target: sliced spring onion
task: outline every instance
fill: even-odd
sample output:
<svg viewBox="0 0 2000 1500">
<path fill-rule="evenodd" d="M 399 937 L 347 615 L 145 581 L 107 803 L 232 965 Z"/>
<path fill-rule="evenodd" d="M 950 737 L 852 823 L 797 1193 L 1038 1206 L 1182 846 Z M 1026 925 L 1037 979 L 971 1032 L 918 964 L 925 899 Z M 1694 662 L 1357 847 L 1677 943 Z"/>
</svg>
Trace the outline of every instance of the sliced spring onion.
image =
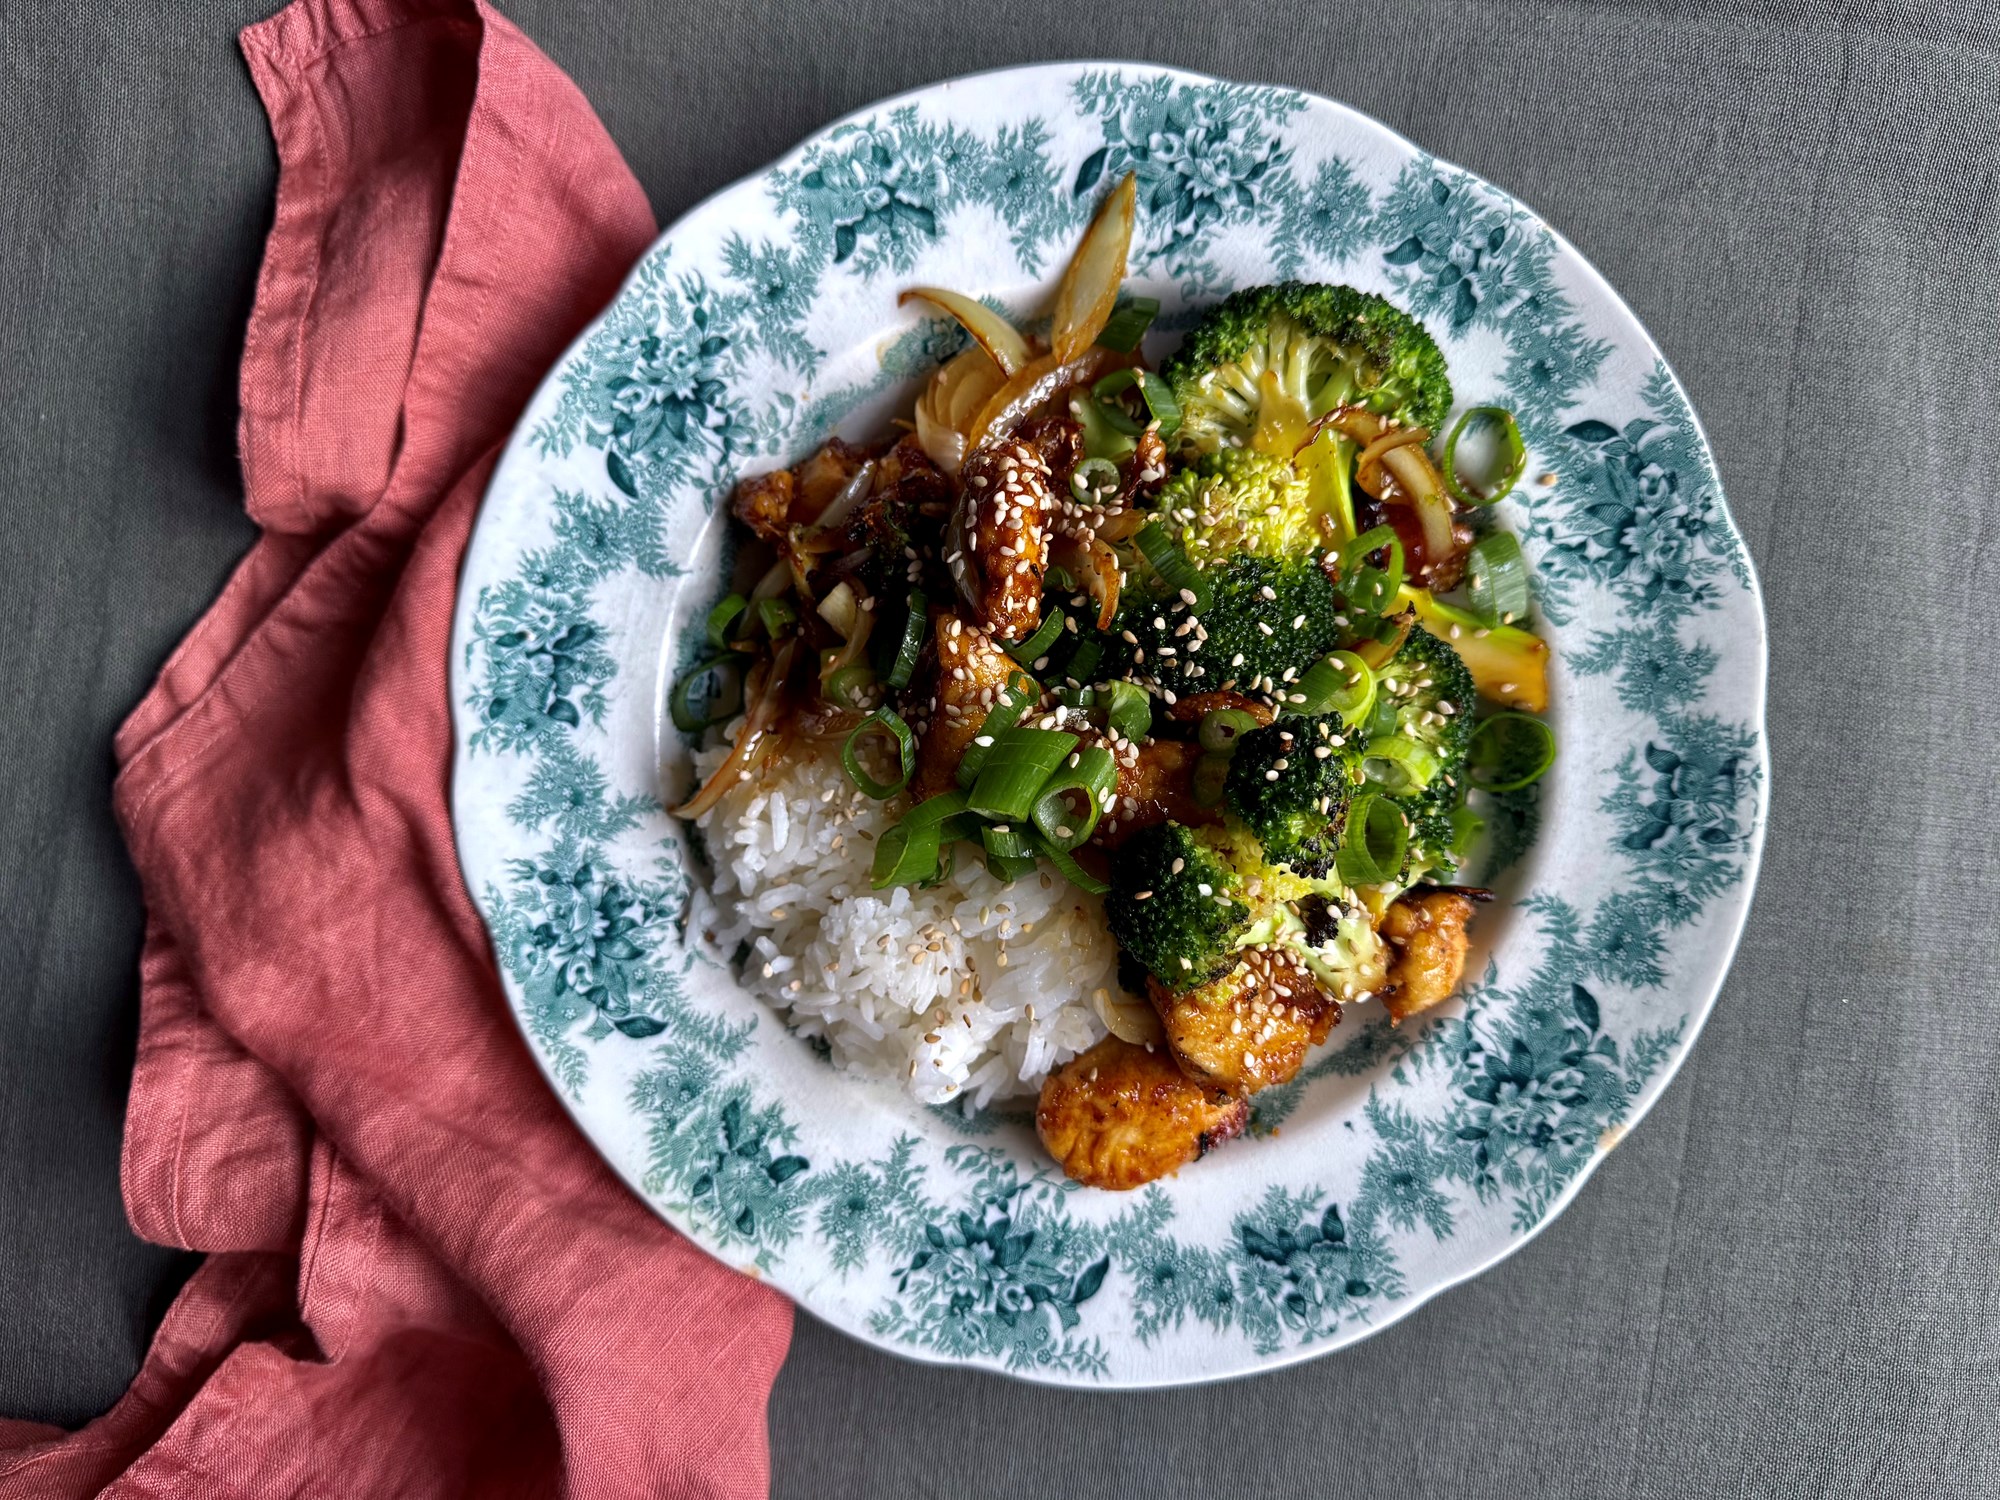
<svg viewBox="0 0 2000 1500">
<path fill-rule="evenodd" d="M 997 736 L 969 792 L 970 810 L 1005 823 L 1024 823 L 1029 820 L 1045 783 L 1077 746 L 1079 737 L 1062 731 L 1015 727 Z"/>
<path fill-rule="evenodd" d="M 1128 353 L 1138 348 L 1140 341 L 1160 311 L 1160 303 L 1156 298 L 1137 296 L 1122 300 L 1115 308 L 1110 319 L 1096 340 L 1099 345 L 1120 352 Z"/>
<path fill-rule="evenodd" d="M 1006 652 L 1025 667 L 1046 654 L 1063 632 L 1065 617 L 1058 611 L 1050 610 L 1035 633 L 1023 641 L 1004 645 Z"/>
<path fill-rule="evenodd" d="M 1378 696 L 1367 715 L 1359 721 L 1356 727 L 1370 739 L 1384 737 L 1397 732 L 1398 718 L 1394 702 L 1390 698 Z"/>
<path fill-rule="evenodd" d="M 1143 429 L 1116 400 L 1122 392 L 1136 387 L 1151 419 L 1163 440 L 1177 432 L 1182 420 L 1181 410 L 1169 387 L 1159 376 L 1149 371 L 1127 368 L 1114 371 L 1101 379 L 1093 386 L 1092 394 L 1114 427 L 1124 430 L 1127 423 L 1133 423 L 1130 430 L 1135 434 Z"/>
<path fill-rule="evenodd" d="M 1231 757 L 1221 754 L 1206 754 L 1197 762 L 1192 779 L 1192 795 L 1198 804 L 1205 807 L 1215 807 L 1222 801 L 1231 765 Z"/>
<path fill-rule="evenodd" d="M 1349 804 L 1341 845 L 1336 856 L 1336 870 L 1342 880 L 1349 885 L 1376 885 L 1393 879 L 1400 873 L 1408 845 L 1408 824 L 1403 812 L 1386 797 L 1369 790 L 1359 793 Z"/>
<path fill-rule="evenodd" d="M 1072 472 L 1070 483 L 1072 492 L 1077 500 L 1088 505 L 1100 505 L 1107 497 L 1116 494 L 1122 482 L 1122 477 L 1116 464 L 1106 458 L 1085 458 Z"/>
<path fill-rule="evenodd" d="M 1124 432 L 1113 426 L 1106 416 L 1105 411 L 1096 401 L 1079 397 L 1072 400 L 1071 411 L 1082 431 L 1084 450 L 1089 457 L 1114 461 L 1122 459 L 1135 451 L 1137 434 Z"/>
<path fill-rule="evenodd" d="M 962 756 L 955 774 L 957 785 L 968 790 L 977 778 L 998 739 L 1013 728 L 1037 699 L 1038 694 L 1033 684 L 1024 676 L 1015 673 L 997 697 Z"/>
<path fill-rule="evenodd" d="M 893 710 L 885 706 L 873 711 L 850 732 L 843 746 L 841 763 L 853 784 L 867 796 L 875 800 L 885 800 L 904 790 L 914 773 L 916 761 L 916 739 L 908 724 Z M 876 781 L 863 767 L 858 756 L 859 743 L 869 734 L 885 734 L 895 742 L 900 773 L 899 779 L 893 782 Z"/>
<path fill-rule="evenodd" d="M 865 664 L 855 663 L 835 670 L 824 680 L 823 689 L 827 699 L 842 708 L 863 712 L 867 711 L 867 697 L 875 685 L 876 679 L 873 670 Z"/>
<path fill-rule="evenodd" d="M 1353 725 L 1371 708 L 1376 696 L 1376 677 L 1366 660 L 1354 652 L 1342 650 L 1331 654 L 1315 664 L 1299 679 L 1293 698 L 1303 695 L 1305 702 L 1293 704 L 1296 711 L 1308 715 L 1338 713 L 1348 725 Z"/>
<path fill-rule="evenodd" d="M 911 590 L 908 596 L 904 630 L 886 680 L 890 688 L 899 691 L 908 686 L 920 654 L 928 622 L 928 603 L 921 590 Z"/>
<path fill-rule="evenodd" d="M 1405 576 L 1405 556 L 1401 540 L 1393 528 L 1385 524 L 1376 527 L 1347 543 L 1341 548 L 1340 561 L 1343 593 L 1351 607 L 1364 614 L 1386 614 L 1402 587 Z M 1367 557 L 1384 548 L 1388 549 L 1389 559 L 1386 569 L 1366 563 Z"/>
<path fill-rule="evenodd" d="M 907 818 L 881 833 L 876 843 L 870 881 L 877 890 L 899 885 L 921 884 L 934 878 L 938 871 L 942 844 L 941 825 L 937 822 L 912 824 Z"/>
<path fill-rule="evenodd" d="M 1031 841 L 1039 854 L 1048 860 L 1067 881 L 1090 894 L 1103 895 L 1109 890 L 1109 885 L 1085 871 L 1069 852 L 1058 847 L 1036 834 Z"/>
<path fill-rule="evenodd" d="M 706 631 L 709 642 L 717 650 L 723 649 L 727 643 L 729 630 L 748 607 L 748 601 L 740 593 L 731 593 L 721 600 L 709 611 L 706 621 Z"/>
<path fill-rule="evenodd" d="M 1137 532 L 1136 543 L 1147 562 L 1172 591 L 1188 590 L 1195 596 L 1194 608 L 1198 611 L 1207 608 L 1211 595 L 1206 579 L 1191 563 L 1157 520 L 1150 520 Z"/>
<path fill-rule="evenodd" d="M 1150 731 L 1152 708 L 1149 694 L 1135 684 L 1121 680 L 1112 682 L 1105 686 L 1102 697 L 1105 706 L 1107 727 L 1126 739 L 1135 741 L 1144 738 Z"/>
<path fill-rule="evenodd" d="M 1102 659 L 1103 649 L 1102 643 L 1093 638 L 1082 641 L 1071 656 L 1064 670 L 1064 675 L 1087 687 L 1093 680 L 1096 670 Z"/>
<path fill-rule="evenodd" d="M 697 733 L 734 715 L 742 706 L 741 668 L 745 659 L 740 652 L 724 651 L 696 665 L 678 680 L 671 691 L 669 705 L 672 721 L 678 730 L 688 733 Z M 704 711 L 696 711 L 692 696 L 701 683 L 719 673 L 723 674 Z"/>
<path fill-rule="evenodd" d="M 967 812 L 967 799 L 963 791 L 949 791 L 926 799 L 916 804 L 905 812 L 899 823 L 914 826 L 932 825 L 945 826 Z"/>
<path fill-rule="evenodd" d="M 1491 505 L 1510 493 L 1527 466 L 1525 448 L 1516 420 L 1510 411 L 1497 405 L 1469 408 L 1451 429 L 1445 447 L 1440 471 L 1449 494 L 1462 505 L 1475 506 Z M 1493 446 L 1484 475 L 1474 484 L 1467 484 L 1458 471 L 1458 444 L 1469 431 L 1490 440 Z"/>
<path fill-rule="evenodd" d="M 797 621 L 797 611 L 789 600 L 773 597 L 758 601 L 756 608 L 757 617 L 767 636 L 774 640 Z"/>
<path fill-rule="evenodd" d="M 1414 614 L 1407 609 L 1376 622 L 1374 631 L 1368 638 L 1355 642 L 1353 650 L 1371 669 L 1379 672 L 1388 666 L 1403 647 L 1415 623 Z"/>
<path fill-rule="evenodd" d="M 1482 538 L 1467 553 L 1467 593 L 1474 609 L 1497 623 L 1511 623 L 1527 614 L 1531 601 L 1528 567 L 1518 540 L 1509 532 L 1494 532 Z"/>
<path fill-rule="evenodd" d="M 1467 772 L 1474 785 L 1491 792 L 1515 791 L 1535 782 L 1549 770 L 1556 756 L 1556 743 L 1552 732 L 1544 721 L 1522 712 L 1504 711 L 1482 721 L 1474 731 L 1469 747 Z"/>
<path fill-rule="evenodd" d="M 1225 708 L 1211 711 L 1204 715 L 1198 728 L 1198 738 L 1205 751 L 1227 757 L 1234 753 L 1242 736 L 1261 725 L 1256 715 L 1240 709 Z"/>
<path fill-rule="evenodd" d="M 1033 872 L 1036 864 L 1036 852 L 1026 832 L 1011 825 L 985 825 L 980 835 L 989 872 L 1002 882 L 1011 882 Z"/>
<path fill-rule="evenodd" d="M 1094 745 L 1076 752 L 1070 758 L 1075 764 L 1066 764 L 1047 779 L 1037 796 L 1032 813 L 1033 824 L 1052 845 L 1065 850 L 1076 848 L 1092 835 L 1103 812 L 1103 802 L 1117 782 L 1117 764 L 1108 749 Z"/>
<path fill-rule="evenodd" d="M 1414 794 L 1428 787 L 1439 771 L 1441 761 L 1435 750 L 1421 741 L 1407 734 L 1393 733 L 1370 738 L 1363 752 L 1363 774 L 1390 795 L 1403 796 Z"/>
</svg>

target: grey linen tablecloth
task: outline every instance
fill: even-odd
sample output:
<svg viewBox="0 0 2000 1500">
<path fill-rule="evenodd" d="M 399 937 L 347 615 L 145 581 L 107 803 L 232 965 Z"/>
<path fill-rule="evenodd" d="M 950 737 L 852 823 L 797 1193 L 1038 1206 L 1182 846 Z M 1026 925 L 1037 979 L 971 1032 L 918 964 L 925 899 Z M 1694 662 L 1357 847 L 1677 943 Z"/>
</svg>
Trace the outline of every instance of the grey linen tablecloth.
<svg viewBox="0 0 2000 1500">
<path fill-rule="evenodd" d="M 1354 1349 L 1248 1382 L 1152 1395 L 1080 1396 L 898 1362 L 802 1318 L 771 1412 L 779 1496 L 2000 1496 L 1999 820 L 2000 664 L 2000 12 L 1971 0 L 1836 8 L 1435 3 L 1256 8 L 1181 0 L 1004 6 L 632 4 L 632 0 L 516 0 L 509 13 L 579 80 L 667 220 L 830 118 L 882 95 L 977 67 L 1063 56 L 1134 56 L 1346 99 L 1538 207 L 1623 291 L 1692 390 L 1762 577 L 1771 626 L 1772 821 L 1763 877 L 1734 974 L 1693 1057 L 1658 1107 L 1550 1229 L 1506 1264 Z M 109 733 L 249 540 L 233 457 L 235 359 L 272 192 L 273 157 L 232 36 L 270 4 L 0 4 L 0 597 L 15 638 L 0 675 L 0 1413 L 76 1423 L 116 1398 L 186 1265 L 125 1230 L 116 1178 L 141 911 L 108 811 Z"/>
</svg>

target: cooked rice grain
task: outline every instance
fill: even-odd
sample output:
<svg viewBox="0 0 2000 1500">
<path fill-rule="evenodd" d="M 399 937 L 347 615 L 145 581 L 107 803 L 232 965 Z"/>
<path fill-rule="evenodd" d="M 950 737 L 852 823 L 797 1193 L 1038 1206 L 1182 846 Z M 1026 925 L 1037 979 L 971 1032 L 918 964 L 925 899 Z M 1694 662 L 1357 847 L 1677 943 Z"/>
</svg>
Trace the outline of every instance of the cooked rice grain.
<svg viewBox="0 0 2000 1500">
<path fill-rule="evenodd" d="M 840 767 L 837 746 L 812 752 L 795 745 L 782 767 L 736 787 L 699 820 L 714 870 L 713 891 L 696 894 L 695 926 L 724 958 L 749 945 L 742 981 L 805 1036 L 825 1038 L 837 1063 L 859 1072 L 897 1081 L 927 1105 L 970 1099 L 975 1106 L 1037 1088 L 1045 1074 L 1105 1035 L 1093 995 L 1116 993 L 1116 946 L 1105 927 L 1101 902 L 1047 871 L 1006 886 L 992 878 L 969 848 L 959 848 L 956 872 L 935 889 L 870 889 L 874 839 L 900 816 L 905 800 L 876 803 L 856 792 Z M 726 756 L 726 746 L 697 756 L 697 772 L 705 778 Z"/>
</svg>

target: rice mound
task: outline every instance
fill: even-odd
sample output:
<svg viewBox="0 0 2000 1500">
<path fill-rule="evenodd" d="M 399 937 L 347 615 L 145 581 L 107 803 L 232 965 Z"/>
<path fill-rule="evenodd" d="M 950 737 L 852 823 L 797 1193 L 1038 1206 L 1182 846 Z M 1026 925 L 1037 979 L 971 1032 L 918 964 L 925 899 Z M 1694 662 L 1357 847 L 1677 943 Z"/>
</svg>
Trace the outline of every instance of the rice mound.
<svg viewBox="0 0 2000 1500">
<path fill-rule="evenodd" d="M 734 788 L 696 822 L 706 841 L 714 885 L 696 894 L 692 926 L 725 959 L 748 945 L 741 980 L 802 1035 L 824 1039 L 839 1066 L 897 1082 L 926 1105 L 969 1101 L 969 1108 L 1035 1090 L 1046 1074 L 1105 1035 L 1103 1011 L 1116 994 L 1117 948 L 1105 925 L 1101 901 L 1047 871 L 1002 885 L 963 847 L 954 872 L 935 888 L 870 888 L 874 841 L 905 810 L 904 798 L 876 803 L 852 787 L 833 748 L 794 744 L 782 762 Z M 697 754 L 696 774 L 704 780 L 727 757 L 727 744 Z"/>
</svg>

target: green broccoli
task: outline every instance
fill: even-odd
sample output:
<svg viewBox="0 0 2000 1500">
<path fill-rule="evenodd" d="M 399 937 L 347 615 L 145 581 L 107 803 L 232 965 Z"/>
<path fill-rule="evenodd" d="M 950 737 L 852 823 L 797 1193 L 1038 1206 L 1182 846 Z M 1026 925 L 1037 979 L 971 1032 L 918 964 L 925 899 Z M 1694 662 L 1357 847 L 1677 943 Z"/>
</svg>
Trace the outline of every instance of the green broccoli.
<svg viewBox="0 0 2000 1500">
<path fill-rule="evenodd" d="M 1120 848 L 1111 864 L 1111 888 L 1105 899 L 1106 922 L 1124 952 L 1172 990 L 1180 991 L 1208 981 L 1224 968 L 1251 919 L 1251 908 L 1240 900 L 1242 885 L 1234 871 L 1181 824 L 1169 822 L 1143 828 Z"/>
<path fill-rule="evenodd" d="M 1411 828 L 1406 879 L 1426 871 L 1455 867 L 1456 815 L 1466 800 L 1465 770 L 1473 726 L 1470 712 L 1476 693 L 1470 672 L 1449 643 L 1416 626 L 1394 659 L 1378 675 L 1377 702 L 1366 727 L 1371 741 L 1401 735 L 1425 747 L 1436 759 L 1435 771 L 1422 789 L 1397 790 L 1403 775 L 1395 763 L 1380 757 L 1364 758 L 1364 771 L 1379 780 L 1403 810 Z"/>
<path fill-rule="evenodd" d="M 1287 865 L 1301 877 L 1317 880 L 1330 877 L 1348 802 L 1360 778 L 1360 754 L 1337 716 L 1312 717 L 1286 715 L 1241 737 L 1231 762 L 1225 789 L 1226 807 L 1257 836 L 1270 863 Z"/>
<path fill-rule="evenodd" d="M 1210 311 L 1160 370 L 1181 408 L 1180 444 L 1198 453 L 1249 446 L 1290 458 L 1312 420 L 1342 404 L 1358 404 L 1407 424 L 1435 428 L 1452 406 L 1452 389 L 1443 356 L 1422 324 L 1383 299 L 1346 286 L 1286 282 L 1238 291 Z"/>
<path fill-rule="evenodd" d="M 1246 694 L 1273 697 L 1338 645 L 1343 627 L 1336 621 L 1337 597 L 1323 570 L 1313 561 L 1240 556 L 1204 572 L 1210 597 L 1195 615 L 1181 602 L 1158 593 L 1137 592 L 1121 612 L 1119 642 L 1130 658 L 1111 657 L 1116 668 L 1153 680 L 1161 689 L 1183 696 L 1232 687 Z"/>
<path fill-rule="evenodd" d="M 1152 504 L 1156 515 L 1194 565 L 1201 569 L 1242 553 L 1265 557 L 1304 557 L 1327 545 L 1322 520 L 1333 522 L 1342 514 L 1336 497 L 1323 496 L 1294 466 L 1290 459 L 1245 449 L 1228 449 L 1195 457 L 1168 480 Z"/>
<path fill-rule="evenodd" d="M 1229 969 L 1240 949 L 1258 943 L 1289 950 L 1343 999 L 1380 985 L 1386 954 L 1365 909 L 1327 901 L 1339 888 L 1311 882 L 1268 862 L 1256 837 L 1238 822 L 1194 831 L 1171 821 L 1141 830 L 1119 849 L 1111 864 L 1111 890 L 1105 902 L 1108 923 L 1122 950 L 1121 971 L 1128 960 L 1173 994 L 1206 984 Z"/>
</svg>

